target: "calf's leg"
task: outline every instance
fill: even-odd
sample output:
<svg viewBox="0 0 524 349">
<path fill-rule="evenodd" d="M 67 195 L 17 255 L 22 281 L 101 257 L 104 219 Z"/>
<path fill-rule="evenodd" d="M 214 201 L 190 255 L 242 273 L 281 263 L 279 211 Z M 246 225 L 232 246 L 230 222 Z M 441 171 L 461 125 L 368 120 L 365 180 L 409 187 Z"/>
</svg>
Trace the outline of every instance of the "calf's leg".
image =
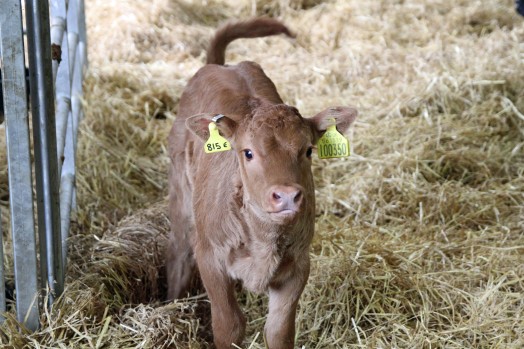
<svg viewBox="0 0 524 349">
<path fill-rule="evenodd" d="M 193 253 L 194 225 L 192 216 L 191 197 L 191 188 L 186 176 L 183 175 L 184 163 L 179 159 L 175 159 L 170 170 L 169 186 L 169 214 L 171 225 L 171 232 L 166 253 L 166 265 L 168 288 L 168 300 L 176 299 L 187 296 L 193 277 L 197 271 Z"/>
<path fill-rule="evenodd" d="M 297 268 L 294 274 L 289 278 L 279 283 L 271 285 L 269 289 L 269 311 L 265 327 L 265 340 L 269 349 L 291 349 L 294 347 L 295 327 L 295 319 L 298 302 L 307 281 L 309 274 L 309 260 L 301 266 Z"/>
<path fill-rule="evenodd" d="M 244 338 L 246 323 L 245 318 L 239 306 L 235 296 L 234 281 L 230 279 L 226 272 L 218 267 L 216 262 L 211 259 L 212 253 L 203 256 L 200 252 L 197 256 L 197 261 L 202 281 L 206 289 L 211 304 L 212 326 L 214 339 L 214 343 L 217 349 L 228 349 L 232 348 L 232 344 L 241 345 Z"/>
<path fill-rule="evenodd" d="M 168 289 L 167 299 L 171 300 L 187 296 L 191 283 L 196 272 L 196 265 L 194 260 L 192 248 L 187 240 L 178 240 L 173 236 L 171 236 L 168 245 L 166 259 L 166 265 Z"/>
</svg>

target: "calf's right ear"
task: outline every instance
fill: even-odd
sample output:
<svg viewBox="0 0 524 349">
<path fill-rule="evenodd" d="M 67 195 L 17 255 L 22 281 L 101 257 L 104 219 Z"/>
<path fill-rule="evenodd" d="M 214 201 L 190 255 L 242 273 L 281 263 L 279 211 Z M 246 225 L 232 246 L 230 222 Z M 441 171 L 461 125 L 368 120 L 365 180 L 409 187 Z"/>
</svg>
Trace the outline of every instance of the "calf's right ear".
<svg viewBox="0 0 524 349">
<path fill-rule="evenodd" d="M 221 135 L 229 140 L 231 139 L 237 127 L 237 123 L 233 120 L 225 116 L 218 114 L 206 113 L 194 115 L 186 119 L 185 125 L 191 132 L 204 141 L 206 141 L 209 137 L 209 123 L 213 122 L 213 119 Z"/>
</svg>

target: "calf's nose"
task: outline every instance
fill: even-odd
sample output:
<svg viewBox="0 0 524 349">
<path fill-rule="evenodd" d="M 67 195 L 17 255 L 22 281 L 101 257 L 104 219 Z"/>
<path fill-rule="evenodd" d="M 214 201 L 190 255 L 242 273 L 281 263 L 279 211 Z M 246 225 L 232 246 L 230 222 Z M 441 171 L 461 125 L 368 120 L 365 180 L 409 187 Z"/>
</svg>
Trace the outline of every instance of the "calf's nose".
<svg viewBox="0 0 524 349">
<path fill-rule="evenodd" d="M 273 212 L 279 212 L 287 210 L 298 211 L 302 203 L 303 199 L 303 194 L 302 189 L 292 186 L 273 186 L 270 191 L 270 202 Z"/>
</svg>

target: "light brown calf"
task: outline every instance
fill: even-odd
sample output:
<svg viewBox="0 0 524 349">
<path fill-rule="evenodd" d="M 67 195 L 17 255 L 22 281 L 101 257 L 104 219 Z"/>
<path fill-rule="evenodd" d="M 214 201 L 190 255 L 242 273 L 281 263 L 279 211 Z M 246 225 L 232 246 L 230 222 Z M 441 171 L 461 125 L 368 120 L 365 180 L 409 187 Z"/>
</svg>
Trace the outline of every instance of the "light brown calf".
<svg viewBox="0 0 524 349">
<path fill-rule="evenodd" d="M 243 62 L 233 66 L 224 65 L 224 54 L 227 44 L 238 38 L 266 36 L 282 33 L 291 36 L 290 31 L 280 22 L 270 19 L 255 19 L 228 25 L 218 30 L 208 51 L 207 65 L 200 69 L 189 82 L 181 98 L 178 114 L 169 137 L 169 148 L 171 163 L 169 182 L 170 213 L 172 232 L 167 259 L 169 299 L 185 296 L 191 279 L 198 268 L 211 303 L 212 323 L 215 344 L 218 349 L 231 348 L 232 342 L 240 346 L 244 337 L 245 319 L 235 297 L 235 283 L 240 280 L 249 291 L 269 293 L 269 311 L 264 332 L 270 349 L 292 348 L 294 344 L 296 307 L 309 275 L 309 247 L 314 231 L 315 201 L 311 163 L 312 149 L 329 124 L 329 118 L 335 118 L 338 130 L 344 132 L 354 120 L 357 113 L 354 108 L 344 107 L 330 108 L 310 118 L 303 118 L 296 108 L 284 104 L 274 85 L 257 63 Z M 232 151 L 209 154 L 204 153 L 204 142 L 209 135 L 208 125 L 216 114 L 226 115 L 215 121 L 219 131 L 231 144 Z"/>
</svg>

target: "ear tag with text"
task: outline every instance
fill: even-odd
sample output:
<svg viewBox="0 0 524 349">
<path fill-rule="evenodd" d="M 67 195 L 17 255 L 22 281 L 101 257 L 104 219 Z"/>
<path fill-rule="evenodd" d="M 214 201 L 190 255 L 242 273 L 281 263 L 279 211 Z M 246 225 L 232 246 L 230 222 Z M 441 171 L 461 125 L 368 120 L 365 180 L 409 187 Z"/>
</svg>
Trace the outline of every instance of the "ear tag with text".
<svg viewBox="0 0 524 349">
<path fill-rule="evenodd" d="M 325 132 L 320 138 L 317 143 L 318 156 L 322 159 L 331 158 L 339 158 L 346 157 L 350 156 L 350 146 L 349 141 L 346 137 L 339 133 L 336 127 L 335 119 L 331 119 L 333 124 L 329 126 Z"/>
<path fill-rule="evenodd" d="M 231 149 L 229 141 L 219 134 L 219 131 L 214 121 L 210 122 L 208 126 L 210 135 L 208 139 L 205 144 L 204 149 L 206 153 L 212 153 L 226 151 Z"/>
</svg>

